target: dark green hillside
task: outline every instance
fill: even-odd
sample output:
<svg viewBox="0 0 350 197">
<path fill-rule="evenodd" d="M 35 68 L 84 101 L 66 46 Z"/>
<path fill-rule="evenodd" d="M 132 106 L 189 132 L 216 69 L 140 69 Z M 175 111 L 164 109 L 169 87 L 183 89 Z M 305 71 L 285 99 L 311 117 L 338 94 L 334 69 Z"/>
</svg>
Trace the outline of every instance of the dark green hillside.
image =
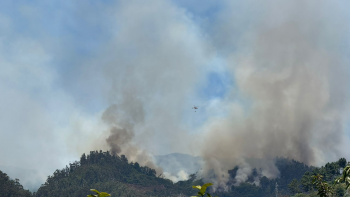
<svg viewBox="0 0 350 197">
<path fill-rule="evenodd" d="M 116 197 L 139 197 L 162 196 L 191 196 L 196 195 L 196 189 L 191 188 L 194 185 L 201 185 L 204 183 L 200 180 L 195 180 L 195 175 L 191 175 L 189 180 L 185 181 L 180 181 L 176 183 L 157 175 L 155 170 L 145 166 L 141 166 L 137 163 L 129 162 L 125 156 L 112 155 L 108 152 L 96 151 L 91 151 L 89 155 L 83 154 L 80 160 L 73 163 L 63 169 L 55 171 L 52 176 L 48 177 L 46 182 L 33 195 L 22 187 L 17 180 L 10 180 L 8 176 L 0 171 L 0 196 L 13 197 L 17 196 L 56 197 L 66 196 L 79 197 L 91 194 L 90 189 L 98 189 L 96 190 L 107 192 Z M 239 168 L 238 166 L 227 172 L 231 175 L 226 187 L 217 189 L 214 193 L 211 187 L 209 190 L 214 196 L 225 197 L 276 197 L 276 182 L 278 185 L 278 192 L 279 196 L 294 196 L 292 195 L 315 197 L 315 188 L 312 182 L 312 175 L 320 174 L 330 183 L 340 175 L 340 171 L 346 164 L 346 160 L 343 158 L 336 162 L 328 163 L 324 166 L 320 167 L 310 167 L 300 162 L 283 158 L 276 158 L 275 163 L 280 172 L 280 176 L 273 180 L 261 175 L 261 169 L 254 169 L 247 181 L 237 185 L 235 181 L 235 177 Z M 344 185 L 340 185 L 335 188 L 338 196 L 342 196 L 345 192 Z M 258 179 L 259 185 L 254 184 Z M 305 194 L 296 194 L 303 192 Z"/>
<path fill-rule="evenodd" d="M 319 174 L 323 176 L 325 181 L 331 182 L 340 175 L 340 171 L 346 164 L 346 160 L 345 158 L 341 158 L 336 162 L 327 163 L 326 165 L 321 167 L 313 168 L 312 171 L 306 172 L 300 180 L 300 184 L 302 191 L 307 192 L 311 191 L 314 189 L 313 186 L 311 176 Z"/>
<path fill-rule="evenodd" d="M 274 180 L 270 180 L 273 182 L 277 182 L 278 184 L 278 188 L 281 193 L 287 194 L 291 194 L 288 186 L 294 179 L 299 180 L 301 179 L 306 172 L 312 171 L 315 167 L 310 167 L 301 162 L 295 161 L 296 160 L 291 160 L 284 158 L 276 158 L 276 162 L 275 163 L 280 172 L 280 177 Z"/>
<path fill-rule="evenodd" d="M 20 184 L 18 179 L 12 180 L 7 176 L 7 174 L 0 171 L 0 196 L 5 197 L 19 197 L 17 196 L 26 197 L 31 197 L 32 195 L 30 191 L 26 190 L 24 190 L 22 185 Z"/>
<path fill-rule="evenodd" d="M 53 175 L 48 177 L 47 181 L 41 186 L 37 192 L 36 196 L 41 197 L 48 196 L 52 197 L 59 196 L 86 196 L 86 194 L 90 193 L 90 189 L 93 188 L 110 193 L 113 196 L 170 196 L 182 193 L 189 195 L 193 194 L 195 190 L 191 188 L 193 179 L 173 184 L 170 180 L 161 178 L 156 176 L 156 171 L 145 166 L 141 166 L 137 163 L 129 163 L 127 159 L 124 155 L 118 156 L 111 155 L 109 152 L 102 152 L 92 151 L 88 156 L 82 155 L 80 161 L 72 164 L 64 169 L 55 171 Z"/>
<path fill-rule="evenodd" d="M 276 182 L 278 185 L 278 192 L 279 196 L 312 197 L 316 197 L 316 189 L 312 181 L 312 176 L 319 174 L 323 176 L 325 181 L 327 181 L 332 186 L 335 179 L 341 175 L 341 169 L 347 165 L 346 159 L 342 158 L 335 162 L 328 163 L 324 166 L 318 167 L 310 167 L 300 162 L 283 158 L 276 158 L 275 163 L 280 172 L 280 176 L 275 179 L 268 179 L 268 178 L 259 176 L 258 170 L 254 169 L 252 175 L 249 176 L 247 181 L 237 186 L 231 186 L 230 191 L 217 193 L 215 195 L 222 197 L 269 197 L 276 196 Z M 346 192 L 344 184 L 341 184 L 334 186 L 335 197 L 343 197 Z M 228 171 L 231 177 L 230 184 L 234 183 L 234 178 L 239 168 L 237 167 Z M 257 178 L 261 179 L 259 186 L 254 185 L 252 180 Z"/>
<path fill-rule="evenodd" d="M 127 159 L 124 155 L 118 156 L 111 155 L 108 151 L 104 152 L 91 151 L 89 155 L 83 154 L 80 160 L 61 170 L 56 170 L 53 175 L 48 177 L 47 181 L 40 187 L 36 194 L 37 197 L 52 196 L 83 196 L 89 193 L 92 188 L 108 192 L 114 196 L 178 196 L 180 193 L 187 196 L 194 195 L 196 191 L 191 186 L 204 184 L 199 180 L 194 182 L 196 176 L 192 175 L 190 179 L 173 184 L 172 181 L 156 176 L 156 171 L 145 166 L 141 166 L 137 163 L 129 163 Z M 280 194 L 292 194 L 289 190 L 288 184 L 294 179 L 300 180 L 304 173 L 313 169 L 300 162 L 283 158 L 276 158 L 276 165 L 280 171 L 280 177 L 276 179 L 269 179 L 260 175 L 259 170 L 254 169 L 252 175 L 249 176 L 247 181 L 237 186 L 233 186 L 236 173 L 239 168 L 237 167 L 229 171 L 231 181 L 228 184 L 228 192 L 217 192 L 214 194 L 223 197 L 269 197 L 275 195 L 275 187 L 277 181 Z M 256 179 L 260 179 L 260 187 L 253 184 Z"/>
<path fill-rule="evenodd" d="M 269 179 L 261 174 L 258 169 L 253 169 L 252 174 L 248 176 L 248 180 L 238 186 L 231 186 L 235 184 L 235 177 L 239 167 L 237 166 L 228 172 L 230 175 L 229 187 L 231 185 L 229 192 L 224 192 L 216 194 L 222 197 L 242 197 L 249 196 L 260 197 L 264 197 L 275 196 L 276 183 L 278 184 L 278 188 L 279 194 L 290 195 L 291 193 L 288 186 L 293 179 L 301 179 L 306 172 L 311 171 L 315 167 L 309 167 L 303 163 L 285 158 L 275 158 L 275 164 L 278 169 L 280 173 L 279 177 L 275 179 Z M 259 186 L 254 185 L 254 180 L 259 180 L 260 184 Z"/>
</svg>

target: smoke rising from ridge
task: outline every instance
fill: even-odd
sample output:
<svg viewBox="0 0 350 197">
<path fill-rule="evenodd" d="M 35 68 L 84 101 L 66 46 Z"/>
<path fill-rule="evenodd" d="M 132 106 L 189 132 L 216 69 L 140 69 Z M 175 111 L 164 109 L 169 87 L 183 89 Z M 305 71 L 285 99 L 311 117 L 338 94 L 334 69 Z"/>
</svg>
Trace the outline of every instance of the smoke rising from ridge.
<svg viewBox="0 0 350 197">
<path fill-rule="evenodd" d="M 183 11 L 166 1 L 157 0 L 150 4 L 143 1 L 121 1 L 117 12 L 116 23 L 118 27 L 115 38 L 107 48 L 105 56 L 107 60 L 103 62 L 102 66 L 103 75 L 111 85 L 108 96 L 110 105 L 103 113 L 102 119 L 109 127 L 110 134 L 106 141 L 113 154 L 125 154 L 130 161 L 136 162 L 156 169 L 157 173 L 163 172 L 153 164 L 152 152 L 156 149 L 170 150 L 178 152 L 184 152 L 190 144 L 187 135 L 187 130 L 178 123 L 182 121 L 183 108 L 187 108 L 187 97 L 194 88 L 201 72 L 197 70 L 205 61 L 205 45 L 201 42 L 201 37 L 193 23 Z M 181 173 L 179 176 L 184 177 Z"/>
<path fill-rule="evenodd" d="M 37 1 L 9 3 L 0 2 L 0 60 L 1 64 L 0 81 L 0 136 L 3 142 L 1 155 L 0 165 L 18 169 L 31 169 L 36 172 L 34 177 L 26 178 L 23 173 L 8 173 L 13 178 L 20 178 L 27 188 L 38 188 L 54 170 L 64 167 L 67 163 L 92 150 L 109 149 L 114 153 L 127 155 L 129 160 L 152 167 L 152 155 L 162 155 L 176 152 L 202 156 L 205 161 L 201 176 L 211 180 L 214 176 L 216 185 L 244 182 L 257 167 L 261 176 L 274 177 L 279 173 L 272 159 L 278 155 L 317 165 L 343 157 L 350 158 L 350 154 L 343 151 L 349 149 L 349 82 L 349 22 L 348 1 L 302 0 L 281 1 L 273 0 L 174 1 L 170 0 L 115 0 L 109 1 L 90 1 L 45 3 Z M 226 171 L 236 166 L 240 167 L 235 180 L 230 180 Z M 179 180 L 191 173 L 172 173 L 174 180 Z M 199 105 L 199 110 L 194 114 L 191 108 Z M 43 165 L 36 165 L 42 157 L 45 161 Z"/>
<path fill-rule="evenodd" d="M 203 176 L 209 179 L 215 177 L 216 185 L 223 185 L 229 181 L 227 170 L 237 165 L 241 167 L 236 182 L 244 182 L 254 167 L 262 168 L 261 176 L 276 177 L 279 173 L 272 160 L 277 156 L 284 156 L 313 165 L 345 154 L 339 149 L 344 143 L 344 124 L 347 119 L 349 94 L 347 87 L 349 72 L 347 66 L 348 60 L 346 56 L 348 28 L 345 12 L 341 4 L 331 4 L 325 1 L 298 1 L 278 2 L 270 0 L 264 2 L 251 0 L 245 1 L 225 1 L 224 5 L 212 19 L 212 26 L 208 27 L 206 21 L 198 20 L 185 10 L 168 1 L 155 0 L 150 3 L 139 1 L 120 1 L 115 11 L 115 24 L 110 24 L 116 29 L 110 41 L 96 62 L 91 62 L 85 71 L 91 76 L 102 75 L 110 91 L 107 95 L 109 105 L 102 115 L 102 120 L 109 128 L 106 142 L 113 153 L 124 154 L 132 161 L 136 161 L 142 164 L 152 161 L 151 154 L 166 154 L 172 152 L 197 153 L 204 157 Z M 222 106 L 227 114 L 217 116 L 213 115 L 207 106 L 210 101 L 194 99 L 198 85 L 204 81 L 208 72 L 220 70 L 219 66 L 211 63 L 214 59 L 219 59 L 220 65 L 233 76 L 233 87 L 228 87 L 227 94 L 220 98 L 212 109 Z M 191 116 L 183 114 L 195 103 L 209 115 L 193 132 L 183 119 Z M 191 134 L 200 133 L 205 146 L 199 146 L 197 136 Z M 247 161 L 247 158 L 258 158 L 260 162 Z"/>
<path fill-rule="evenodd" d="M 117 21 L 120 31 L 107 52 L 108 59 L 103 66 L 106 78 L 112 83 L 110 98 L 111 106 L 104 112 L 103 119 L 110 127 L 110 136 L 106 139 L 113 152 L 124 154 L 141 164 L 143 159 L 150 163 L 152 151 L 146 151 L 145 147 L 152 149 L 156 142 L 159 147 L 171 147 L 170 150 L 199 149 L 205 161 L 202 173 L 208 179 L 215 177 L 214 183 L 223 186 L 230 180 L 227 171 L 237 165 L 241 168 L 236 179 L 238 183 L 246 180 L 254 167 L 262 168 L 261 176 L 276 177 L 279 173 L 273 162 L 275 156 L 284 156 L 313 165 L 339 156 L 343 154 L 339 148 L 343 143 L 345 118 L 347 117 L 349 92 L 344 84 L 348 82 L 347 77 L 349 73 L 346 67 L 348 60 L 343 50 L 348 30 L 340 5 L 330 4 L 325 1 L 306 2 L 302 1 L 284 2 L 266 1 L 262 4 L 257 1 L 226 1 L 227 5 L 216 19 L 217 24 L 205 41 L 193 22 L 183 11 L 164 1 L 157 1 L 151 6 L 138 1 L 122 2 Z M 182 106 L 186 105 L 185 100 L 200 80 L 204 63 L 218 53 L 234 78 L 236 88 L 230 90 L 223 100 L 228 112 L 227 117 L 221 118 L 213 117 L 208 119 L 199 130 L 204 133 L 204 142 L 211 146 L 197 147 L 193 146 L 188 129 L 181 124 Z M 258 158 L 260 162 L 248 162 L 246 158 Z M 141 12 L 136 13 L 131 10 L 143 7 Z M 247 102 L 237 102 L 236 97 Z M 128 17 L 128 23 L 121 22 Z"/>
<path fill-rule="evenodd" d="M 231 73 L 235 76 L 238 92 L 231 92 L 231 97 L 239 96 L 249 100 L 250 104 L 243 104 L 232 101 L 228 106 L 230 112 L 227 118 L 219 120 L 215 119 L 203 127 L 206 133 L 206 144 L 212 144 L 203 148 L 203 156 L 206 162 L 204 174 L 209 175 L 209 169 L 214 169 L 216 176 L 215 183 L 224 187 L 229 178 L 227 171 L 236 165 L 243 166 L 252 165 L 244 163 L 246 158 L 258 158 L 266 160 L 271 160 L 277 156 L 283 156 L 314 165 L 330 158 L 336 159 L 345 154 L 338 148 L 343 144 L 345 119 L 348 112 L 349 89 L 344 84 L 349 82 L 348 77 L 349 71 L 347 67 L 349 60 L 344 51 L 344 41 L 348 40 L 349 26 L 346 21 L 340 4 L 335 4 L 325 1 L 290 1 L 286 2 L 266 1 L 261 5 L 256 1 L 248 1 L 243 5 L 245 14 L 238 18 L 231 14 L 234 22 L 244 23 L 245 15 L 251 27 L 247 31 L 238 30 L 239 25 L 231 24 L 222 23 L 223 31 L 222 35 L 229 35 L 228 29 L 233 32 L 243 32 L 236 39 L 237 46 L 234 52 L 229 53 L 227 60 Z M 269 178 L 279 175 L 272 163 L 265 166 L 264 162 L 257 167 L 270 167 Z M 248 15 L 257 10 L 258 16 L 253 19 Z M 248 178 L 241 175 L 239 181 L 244 181 Z"/>
<path fill-rule="evenodd" d="M 110 126 L 110 136 L 106 140 L 107 144 L 108 144 L 113 155 L 122 154 L 126 155 L 128 159 L 134 162 L 138 162 L 140 165 L 149 167 L 155 169 L 158 174 L 162 174 L 162 169 L 155 165 L 151 156 L 145 151 L 139 148 L 135 145 L 131 143 L 134 136 L 134 124 L 136 124 L 143 120 L 143 117 L 138 114 L 142 114 L 142 109 L 138 110 L 139 113 L 129 113 L 130 116 L 123 111 L 119 110 L 116 105 L 112 105 L 107 109 L 106 109 L 102 116 L 103 121 Z M 132 112 L 132 108 L 128 108 L 130 112 L 130 109 Z M 128 119 L 124 118 L 128 117 Z"/>
</svg>

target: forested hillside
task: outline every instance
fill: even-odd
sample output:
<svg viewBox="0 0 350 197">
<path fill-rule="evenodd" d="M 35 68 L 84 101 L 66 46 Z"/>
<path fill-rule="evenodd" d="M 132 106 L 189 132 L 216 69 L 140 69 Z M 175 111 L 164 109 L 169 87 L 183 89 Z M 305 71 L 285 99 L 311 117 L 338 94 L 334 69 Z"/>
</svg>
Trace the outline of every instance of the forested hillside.
<svg viewBox="0 0 350 197">
<path fill-rule="evenodd" d="M 227 192 L 216 193 L 221 197 L 251 197 L 255 196 L 262 197 L 276 196 L 276 192 L 280 196 L 295 196 L 302 197 L 311 196 L 309 197 L 317 196 L 316 188 L 312 182 L 312 176 L 319 174 L 323 176 L 332 185 L 335 179 L 340 176 L 342 168 L 347 164 L 346 159 L 342 158 L 336 162 L 328 163 L 324 166 L 320 167 L 311 167 L 297 161 L 284 158 L 276 158 L 275 163 L 280 172 L 280 176 L 275 179 L 269 179 L 265 176 L 259 177 L 259 174 L 255 168 L 252 174 L 245 183 L 243 183 L 238 186 L 231 186 L 231 190 Z M 346 194 L 345 184 L 335 185 L 335 196 L 342 197 Z M 234 169 L 229 171 L 232 181 L 239 167 L 235 167 Z M 255 186 L 253 182 L 257 178 L 253 176 L 258 176 L 260 183 L 259 187 Z"/>
<path fill-rule="evenodd" d="M 192 185 L 203 185 L 202 180 L 197 180 L 194 174 L 187 180 L 174 183 L 172 181 L 156 175 L 156 171 L 146 166 L 141 166 L 137 163 L 129 162 L 125 156 L 111 155 L 110 152 L 92 151 L 88 155 L 82 154 L 80 160 L 70 164 L 63 169 L 55 171 L 39 189 L 36 193 L 32 194 L 21 186 L 17 180 L 10 180 L 8 176 L 1 172 L 0 184 L 1 196 L 29 196 L 44 197 L 48 196 L 52 197 L 59 196 L 85 196 L 90 193 L 90 189 L 96 189 L 110 193 L 113 196 L 143 197 L 150 196 L 190 196 L 196 194 L 196 190 L 192 188 Z M 216 190 L 215 196 L 226 197 L 270 197 L 278 195 L 285 196 L 315 196 L 315 188 L 312 182 L 311 176 L 318 174 L 322 175 L 326 181 L 332 181 L 340 175 L 341 170 L 348 162 L 343 158 L 336 162 L 328 163 L 320 168 L 316 167 L 310 167 L 300 162 L 283 158 L 276 158 L 275 163 L 280 172 L 280 177 L 273 179 L 269 179 L 265 176 L 261 176 L 260 169 L 254 169 L 246 181 L 238 185 L 235 178 L 239 169 L 238 166 L 228 171 L 230 178 L 225 191 L 221 187 Z M 344 184 L 335 187 L 336 196 L 344 196 L 345 192 Z M 256 184 L 258 179 L 259 185 Z"/>
<path fill-rule="evenodd" d="M 178 182 L 177 184 L 173 184 L 170 180 L 162 178 L 156 176 L 156 171 L 146 166 L 141 166 L 137 163 L 129 163 L 127 159 L 124 155 L 118 156 L 112 155 L 108 152 L 101 152 L 93 151 L 88 155 L 83 154 L 80 160 L 71 164 L 64 169 L 55 171 L 53 175 L 48 177 L 47 181 L 41 186 L 36 194 L 37 197 L 52 196 L 62 196 L 66 195 L 71 196 L 83 196 L 89 193 L 91 188 L 95 188 L 101 191 L 106 191 L 113 196 L 175 196 L 184 193 L 188 195 L 193 194 L 195 190 L 191 188 L 194 178 L 187 181 Z"/>
<path fill-rule="evenodd" d="M 7 174 L 0 171 L 0 196 L 9 197 L 17 197 L 19 196 L 24 197 L 28 197 L 32 196 L 31 192 L 27 191 L 29 190 L 24 190 L 22 185 L 20 184 L 18 179 L 12 180 L 7 176 Z"/>
</svg>

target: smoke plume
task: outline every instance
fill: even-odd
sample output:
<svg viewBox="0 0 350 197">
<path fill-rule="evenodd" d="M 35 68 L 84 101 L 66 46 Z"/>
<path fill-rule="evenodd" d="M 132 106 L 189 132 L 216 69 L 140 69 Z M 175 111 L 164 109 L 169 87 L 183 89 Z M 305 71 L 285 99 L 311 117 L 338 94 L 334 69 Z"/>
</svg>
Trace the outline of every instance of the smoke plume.
<svg viewBox="0 0 350 197">
<path fill-rule="evenodd" d="M 237 172 L 236 183 L 245 182 L 253 169 L 258 167 L 261 176 L 276 177 L 279 173 L 273 161 L 276 156 L 287 157 L 313 165 L 336 159 L 344 154 L 340 148 L 344 145 L 344 128 L 348 115 L 349 91 L 347 87 L 349 74 L 347 53 L 348 19 L 344 5 L 325 1 L 308 1 L 296 0 L 287 2 L 250 0 L 224 1 L 222 7 L 210 21 L 213 26 L 208 26 L 207 21 L 193 17 L 185 10 L 168 1 L 155 0 L 150 3 L 139 1 L 121 1 L 115 11 L 115 20 L 116 32 L 112 33 L 113 37 L 97 62 L 92 62 L 85 72 L 90 72 L 91 77 L 100 71 L 109 89 L 107 96 L 109 105 L 102 116 L 103 122 L 109 126 L 109 135 L 106 140 L 112 152 L 116 154 L 124 154 L 132 161 L 136 161 L 143 165 L 153 165 L 151 155 L 155 152 L 162 154 L 174 152 L 199 153 L 205 161 L 201 176 L 224 188 L 229 179 L 228 170 L 238 165 L 241 169 Z M 207 107 L 209 102 L 198 99 L 195 91 L 210 71 L 221 72 L 229 71 L 233 84 L 215 106 L 222 106 L 224 113 L 218 116 L 210 114 L 215 107 Z M 199 100 L 200 109 L 208 114 L 193 131 L 183 119 L 190 117 L 184 113 L 189 112 L 194 100 Z M 222 63 L 218 69 L 214 60 Z M 248 159 L 259 159 L 258 163 Z"/>
<path fill-rule="evenodd" d="M 117 0 L 113 1 L 90 1 L 46 3 L 39 1 L 28 3 L 20 1 L 10 4 L 0 0 L 0 60 L 0 137 L 2 141 L 0 148 L 7 151 L 1 151 L 1 166 L 32 169 L 38 172 L 34 182 L 44 182 L 48 174 L 79 156 L 83 152 L 99 149 L 110 149 L 113 154 L 125 154 L 130 161 L 157 168 L 153 163 L 152 156 L 173 153 L 185 153 L 203 157 L 205 163 L 199 176 L 225 189 L 227 183 L 238 184 L 247 180 L 257 167 L 260 176 L 277 177 L 279 172 L 272 160 L 277 156 L 287 157 L 313 165 L 317 165 L 344 157 L 349 158 L 349 137 L 344 132 L 349 124 L 349 23 L 350 19 L 349 2 L 345 0 L 330 1 L 326 0 L 224 0 L 220 1 L 160 0 Z M 235 182 L 229 179 L 228 171 L 239 165 Z M 180 170 L 180 174 L 172 173 L 174 181 L 185 178 L 189 172 Z M 44 159 L 45 165 L 37 165 L 38 159 Z M 195 112 L 191 111 L 194 104 L 200 108 Z"/>
<path fill-rule="evenodd" d="M 118 31 L 115 32 L 115 37 L 106 50 L 99 67 L 94 66 L 99 64 L 92 63 L 89 72 L 95 74 L 95 70 L 102 70 L 107 83 L 111 85 L 108 95 L 110 106 L 103 112 L 102 119 L 108 126 L 110 134 L 106 140 L 113 154 L 125 154 L 130 161 L 136 162 L 156 169 L 158 174 L 163 172 L 153 164 L 152 155 L 155 150 L 161 154 L 171 152 L 185 152 L 190 145 L 187 130 L 178 123 L 182 121 L 183 108 L 191 108 L 187 104 L 187 97 L 194 88 L 201 72 L 197 70 L 205 61 L 205 46 L 201 41 L 201 37 L 193 23 L 184 12 L 167 1 L 156 0 L 149 3 L 142 1 L 121 1 L 117 10 L 116 23 Z"/>
<path fill-rule="evenodd" d="M 158 174 L 162 174 L 162 169 L 154 164 L 152 156 L 132 143 L 132 140 L 134 136 L 134 125 L 143 122 L 142 109 L 134 110 L 138 113 L 133 113 L 133 108 L 129 107 L 127 111 L 123 111 L 116 106 L 118 105 L 112 105 L 106 109 L 102 116 L 103 121 L 110 126 L 110 136 L 106 140 L 107 144 L 108 144 L 113 155 L 122 154 L 126 155 L 128 159 L 134 162 L 138 162 L 140 165 L 149 167 L 155 169 Z"/>
<path fill-rule="evenodd" d="M 226 35 L 225 39 L 235 43 L 237 47 L 232 52 L 219 42 L 218 46 L 228 54 L 227 63 L 230 70 L 236 81 L 237 90 L 231 92 L 228 104 L 229 114 L 226 118 L 212 120 L 203 127 L 206 133 L 205 144 L 211 144 L 203 148 L 202 154 L 206 162 L 205 166 L 207 178 L 224 187 L 228 180 L 227 170 L 237 165 L 241 167 L 237 181 L 245 181 L 250 171 L 250 164 L 245 162 L 247 158 L 255 158 L 267 160 L 271 160 L 277 156 L 287 157 L 310 164 L 315 165 L 330 159 L 336 159 L 344 154 L 339 148 L 343 144 L 345 119 L 348 112 L 349 89 L 343 84 L 348 84 L 348 68 L 349 60 L 344 50 L 344 41 L 348 40 L 349 26 L 346 22 L 341 4 L 325 1 L 297 1 L 246 1 L 241 5 L 243 16 L 235 15 L 234 10 L 237 4 L 233 3 L 228 12 L 220 18 L 221 25 L 219 30 L 218 36 Z M 272 163 L 262 162 L 259 166 L 264 168 L 268 177 L 278 176 L 278 172 Z M 250 101 L 245 103 L 233 102 L 234 97 Z M 214 180 L 209 176 L 210 169 L 214 170 L 216 175 Z M 239 29 L 243 23 L 248 24 L 249 28 Z"/>
</svg>

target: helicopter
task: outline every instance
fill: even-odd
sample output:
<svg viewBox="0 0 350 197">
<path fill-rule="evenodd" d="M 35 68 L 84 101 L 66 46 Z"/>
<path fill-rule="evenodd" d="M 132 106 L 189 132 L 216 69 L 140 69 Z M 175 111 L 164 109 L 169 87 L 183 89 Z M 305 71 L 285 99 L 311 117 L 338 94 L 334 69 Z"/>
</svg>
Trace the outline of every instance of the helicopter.
<svg viewBox="0 0 350 197">
<path fill-rule="evenodd" d="M 199 108 L 198 107 L 194 105 L 195 106 L 191 108 L 196 110 L 194 111 L 197 112 L 195 111 Z"/>
</svg>

